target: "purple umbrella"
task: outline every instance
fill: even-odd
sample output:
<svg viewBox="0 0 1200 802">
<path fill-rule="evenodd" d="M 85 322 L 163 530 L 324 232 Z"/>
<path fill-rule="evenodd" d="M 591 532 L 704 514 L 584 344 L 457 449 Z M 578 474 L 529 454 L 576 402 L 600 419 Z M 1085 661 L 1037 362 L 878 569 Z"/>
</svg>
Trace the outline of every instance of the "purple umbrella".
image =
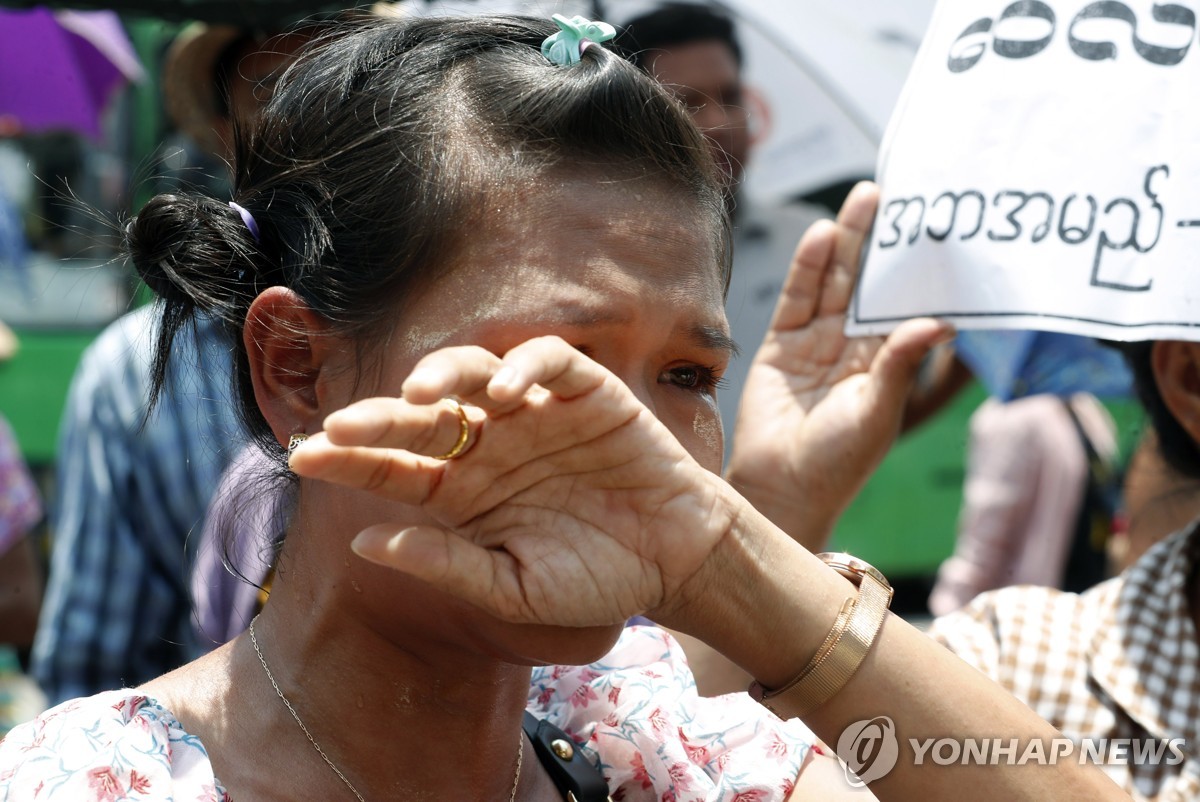
<svg viewBox="0 0 1200 802">
<path fill-rule="evenodd" d="M 64 129 L 76 131 L 97 139 L 101 137 L 100 118 L 114 91 L 125 82 L 142 80 L 144 72 L 116 14 L 108 11 L 52 11 L 39 7 L 28 10 L 0 10 L 0 118 L 10 118 L 24 132 Z"/>
</svg>

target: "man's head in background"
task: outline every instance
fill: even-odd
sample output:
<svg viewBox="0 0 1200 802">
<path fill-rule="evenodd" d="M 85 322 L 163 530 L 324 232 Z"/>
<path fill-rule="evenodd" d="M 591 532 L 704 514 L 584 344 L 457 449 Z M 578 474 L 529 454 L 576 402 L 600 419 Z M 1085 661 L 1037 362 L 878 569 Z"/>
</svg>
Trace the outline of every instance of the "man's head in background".
<svg viewBox="0 0 1200 802">
<path fill-rule="evenodd" d="M 630 21 L 619 36 L 618 43 L 630 59 L 644 71 L 675 91 L 688 108 L 695 123 L 708 137 L 713 146 L 713 154 L 734 187 L 740 182 L 750 148 L 749 121 L 744 103 L 741 77 L 742 55 L 733 24 L 729 19 L 703 6 L 683 3 L 668 5 Z"/>
<path fill-rule="evenodd" d="M 270 98 L 275 82 L 291 62 L 297 52 L 316 31 L 313 27 L 271 36 L 234 27 L 198 24 L 190 26 L 178 35 L 168 51 L 163 71 L 163 82 L 166 109 L 175 125 L 213 156 L 229 161 L 231 156 L 233 119 L 246 121 Z"/>
</svg>

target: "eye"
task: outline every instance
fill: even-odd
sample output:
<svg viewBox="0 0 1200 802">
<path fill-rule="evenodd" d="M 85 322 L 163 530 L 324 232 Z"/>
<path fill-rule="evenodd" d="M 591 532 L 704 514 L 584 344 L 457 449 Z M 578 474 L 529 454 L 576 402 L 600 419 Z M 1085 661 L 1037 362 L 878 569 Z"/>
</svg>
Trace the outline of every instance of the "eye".
<svg viewBox="0 0 1200 802">
<path fill-rule="evenodd" d="M 711 392 L 720 386 L 722 382 L 718 375 L 716 366 L 684 365 L 666 370 L 661 381 L 686 389 L 704 392 Z"/>
</svg>

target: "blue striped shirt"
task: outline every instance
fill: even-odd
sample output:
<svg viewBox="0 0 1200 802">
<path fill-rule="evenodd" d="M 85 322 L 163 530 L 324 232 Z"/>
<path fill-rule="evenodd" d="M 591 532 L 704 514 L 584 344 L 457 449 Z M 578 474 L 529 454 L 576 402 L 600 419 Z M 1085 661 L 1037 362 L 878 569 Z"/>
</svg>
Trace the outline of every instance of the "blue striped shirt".
<svg viewBox="0 0 1200 802">
<path fill-rule="evenodd" d="M 194 331 L 186 326 L 177 336 L 160 401 L 143 428 L 156 328 L 154 307 L 129 313 L 108 327 L 86 351 L 72 381 L 61 430 L 57 466 L 58 489 L 50 517 L 54 539 L 49 578 L 33 654 L 33 672 L 52 703 L 117 687 L 133 687 L 180 665 L 196 655 L 190 615 L 189 573 L 208 501 L 215 490 L 222 470 L 246 440 L 231 402 L 232 349 L 215 322 L 200 320 Z"/>
</svg>

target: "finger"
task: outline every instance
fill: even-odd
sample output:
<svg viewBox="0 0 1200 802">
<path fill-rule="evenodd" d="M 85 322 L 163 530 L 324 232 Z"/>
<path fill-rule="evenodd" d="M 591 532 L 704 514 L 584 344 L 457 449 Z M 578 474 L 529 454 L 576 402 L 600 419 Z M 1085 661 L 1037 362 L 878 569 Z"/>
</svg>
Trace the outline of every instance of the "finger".
<svg viewBox="0 0 1200 802">
<path fill-rule="evenodd" d="M 511 404 L 520 400 L 535 384 L 559 397 L 568 400 L 588 393 L 600 386 L 608 375 L 606 370 L 557 336 L 545 336 L 530 340 L 505 353 L 502 369 L 496 373 L 488 387 L 488 394 L 497 402 Z"/>
<path fill-rule="evenodd" d="M 837 225 L 833 221 L 821 220 L 810 226 L 801 239 L 792 258 L 792 262 L 774 313 L 771 328 L 776 331 L 786 331 L 805 327 L 811 322 L 816 311 L 824 278 L 834 259 L 838 233 Z"/>
<path fill-rule="evenodd" d="M 446 454 L 457 446 L 462 435 L 463 426 L 457 405 L 445 399 L 433 404 L 414 404 L 404 399 L 388 398 L 373 398 L 357 402 L 328 416 L 323 423 L 324 433 L 333 445 L 402 449 L 412 453 L 431 457 Z M 469 450 L 487 413 L 475 407 L 464 404 L 462 408 L 468 423 L 468 439 L 461 452 Z"/>
<path fill-rule="evenodd" d="M 375 493 L 386 498 L 410 504 L 420 504 L 428 498 L 439 481 L 444 463 L 401 450 L 334 445 L 323 432 L 312 435 L 291 453 L 288 464 L 291 470 L 301 476 Z"/>
<path fill-rule="evenodd" d="M 486 549 L 442 529 L 430 526 L 410 527 L 398 531 L 386 524 L 365 529 L 350 544 L 354 552 L 368 561 L 405 573 L 481 608 L 504 620 L 519 620 L 518 612 L 524 607 L 515 577 L 514 558 L 503 551 Z"/>
<path fill-rule="evenodd" d="M 848 307 L 858 273 L 863 244 L 870 231 L 878 204 L 879 192 L 878 186 L 870 182 L 860 182 L 851 191 L 839 212 L 837 221 L 839 230 L 832 269 L 827 272 L 821 292 L 817 315 L 842 315 Z"/>
<path fill-rule="evenodd" d="M 406 400 L 419 405 L 432 404 L 445 397 L 452 395 L 484 409 L 490 409 L 494 404 L 485 391 L 488 383 L 501 365 L 500 358 L 485 349 L 475 346 L 460 346 L 436 350 L 420 360 L 402 385 L 402 395 Z"/>
<path fill-rule="evenodd" d="M 880 192 L 878 185 L 871 181 L 860 181 L 850 191 L 838 212 L 836 220 L 839 226 L 865 233 L 870 228 L 875 212 Z"/>
<path fill-rule="evenodd" d="M 956 331 L 948 323 L 930 318 L 918 318 L 905 321 L 889 335 L 873 360 L 870 369 L 885 403 L 903 404 L 907 399 L 923 360 L 932 348 L 953 338 Z"/>
</svg>

